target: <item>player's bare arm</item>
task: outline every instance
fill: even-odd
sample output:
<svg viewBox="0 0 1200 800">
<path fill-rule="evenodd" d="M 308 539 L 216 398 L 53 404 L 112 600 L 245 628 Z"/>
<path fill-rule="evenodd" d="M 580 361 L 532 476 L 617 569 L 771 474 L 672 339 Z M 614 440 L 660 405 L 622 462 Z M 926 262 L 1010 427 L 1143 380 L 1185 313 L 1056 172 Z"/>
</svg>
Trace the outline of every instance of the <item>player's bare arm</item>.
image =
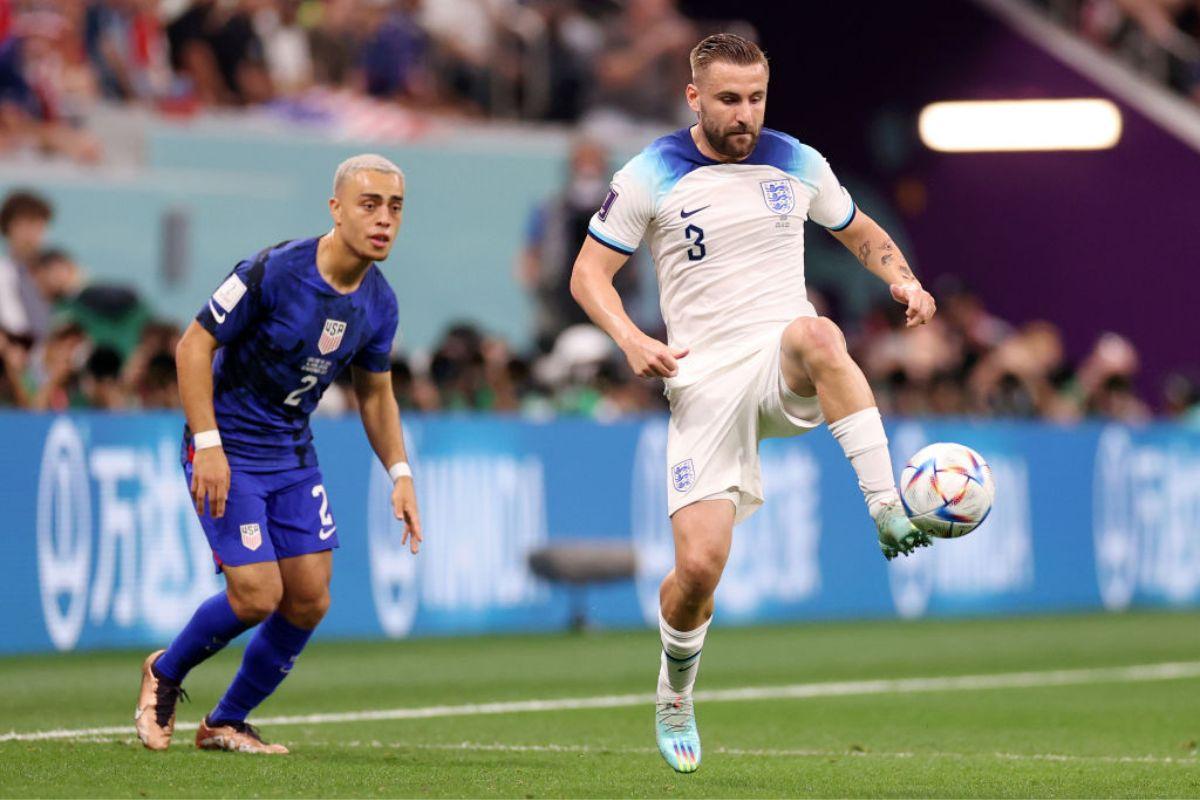
<svg viewBox="0 0 1200 800">
<path fill-rule="evenodd" d="M 627 256 L 588 238 L 584 242 L 573 268 L 570 286 L 572 295 L 596 325 L 605 331 L 622 349 L 633 372 L 642 378 L 673 377 L 678 373 L 677 359 L 687 356 L 688 349 L 674 348 L 647 335 L 630 319 L 613 284 L 614 277 L 628 260 Z"/>
<path fill-rule="evenodd" d="M 353 368 L 353 382 L 360 409 L 360 415 L 368 440 L 384 466 L 407 462 L 399 411 L 392 389 L 390 373 Z M 402 520 L 406 527 L 402 542 L 408 544 L 413 554 L 418 553 L 422 539 L 421 526 L 413 477 L 403 476 L 395 480 L 392 495 L 393 508 L 396 518 Z"/>
<path fill-rule="evenodd" d="M 910 327 L 928 322 L 936 311 L 936 304 L 931 294 L 923 288 L 908 264 L 906 258 L 883 228 L 860 209 L 851 223 L 844 230 L 830 232 L 857 257 L 861 264 L 888 284 L 892 295 L 896 301 L 907 305 L 907 325 Z"/>
<path fill-rule="evenodd" d="M 192 321 L 181 338 L 176 350 L 177 372 L 181 402 L 190 429 L 194 432 L 217 430 L 217 424 L 213 404 L 213 357 L 220 343 L 196 321 Z M 206 498 L 213 518 L 223 517 L 230 484 L 230 469 L 223 448 L 218 445 L 195 450 L 194 466 L 190 490 L 198 514 L 203 514 Z"/>
</svg>

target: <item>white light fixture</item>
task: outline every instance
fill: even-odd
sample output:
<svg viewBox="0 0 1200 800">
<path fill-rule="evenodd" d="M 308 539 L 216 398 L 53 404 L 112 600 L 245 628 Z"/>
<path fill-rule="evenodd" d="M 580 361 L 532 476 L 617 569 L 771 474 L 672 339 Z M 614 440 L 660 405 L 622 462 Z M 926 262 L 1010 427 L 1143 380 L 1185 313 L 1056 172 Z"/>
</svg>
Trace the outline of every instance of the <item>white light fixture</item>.
<svg viewBox="0 0 1200 800">
<path fill-rule="evenodd" d="M 999 101 L 949 101 L 930 104 L 920 112 L 918 123 L 920 137 L 926 146 L 937 151 L 948 152 L 1091 150 L 1107 149 L 1115 146 L 1121 136 L 1122 120 L 1120 110 L 1109 100 L 1096 98 Z"/>
</svg>

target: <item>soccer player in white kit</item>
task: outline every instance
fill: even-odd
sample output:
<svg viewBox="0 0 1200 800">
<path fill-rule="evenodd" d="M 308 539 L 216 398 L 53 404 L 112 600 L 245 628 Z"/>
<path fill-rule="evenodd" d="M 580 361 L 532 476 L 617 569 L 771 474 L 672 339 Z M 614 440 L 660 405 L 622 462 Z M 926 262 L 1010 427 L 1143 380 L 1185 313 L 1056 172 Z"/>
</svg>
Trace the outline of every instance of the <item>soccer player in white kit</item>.
<svg viewBox="0 0 1200 800">
<path fill-rule="evenodd" d="M 656 702 L 656 733 L 662 757 L 678 772 L 692 772 L 700 765 L 701 751 L 692 698 L 701 650 L 714 607 L 713 596 L 730 551 L 733 528 L 764 503 L 757 444 L 763 438 L 799 435 L 826 422 L 854 467 L 886 559 L 930 543 L 929 537 L 912 526 L 899 501 L 882 421 L 866 378 L 850 357 L 842 333 L 832 321 L 818 316 L 806 296 L 803 267 L 803 225 L 807 217 L 828 230 L 889 286 L 893 299 L 906 305 L 908 326 L 926 323 L 936 311 L 933 298 L 921 286 L 888 234 L 856 206 L 819 152 L 789 136 L 763 127 L 769 72 L 766 56 L 755 44 L 732 34 L 716 34 L 701 41 L 691 53 L 692 81 L 685 94 L 699 124 L 656 140 L 615 174 L 609 195 L 593 218 L 573 271 L 570 290 L 592 319 L 616 341 L 639 376 L 664 378 L 671 409 L 666 479 L 676 558 L 660 589 L 660 633 L 663 646 Z M 644 238 L 655 262 L 668 343 L 647 336 L 626 316 L 612 278 Z"/>
</svg>

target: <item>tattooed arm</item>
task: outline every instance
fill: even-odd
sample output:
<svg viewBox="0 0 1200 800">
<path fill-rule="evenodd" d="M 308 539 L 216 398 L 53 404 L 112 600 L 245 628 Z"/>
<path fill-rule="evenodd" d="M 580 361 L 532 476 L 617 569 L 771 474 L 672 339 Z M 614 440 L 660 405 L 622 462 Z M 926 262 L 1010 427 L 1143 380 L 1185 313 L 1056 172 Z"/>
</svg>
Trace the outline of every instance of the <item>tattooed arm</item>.
<svg viewBox="0 0 1200 800">
<path fill-rule="evenodd" d="M 839 231 L 831 231 L 832 235 L 856 256 L 863 266 L 889 284 L 892 297 L 907 306 L 907 323 L 910 327 L 927 322 L 936 313 L 936 304 L 933 298 L 921 285 L 909 266 L 904 256 L 888 234 L 872 219 L 859 209 L 850 225 Z"/>
</svg>

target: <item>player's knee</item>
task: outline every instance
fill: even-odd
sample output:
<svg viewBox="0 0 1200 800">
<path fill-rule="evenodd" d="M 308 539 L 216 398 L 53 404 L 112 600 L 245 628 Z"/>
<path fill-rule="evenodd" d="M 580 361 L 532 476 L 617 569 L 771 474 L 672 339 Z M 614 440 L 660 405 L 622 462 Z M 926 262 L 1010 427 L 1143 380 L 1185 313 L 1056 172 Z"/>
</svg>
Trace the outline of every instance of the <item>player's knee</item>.
<svg viewBox="0 0 1200 800">
<path fill-rule="evenodd" d="M 678 560 L 676 567 L 676 578 L 685 596 L 699 600 L 708 598 L 714 593 L 719 582 L 724 564 L 723 560 L 718 553 L 700 549 L 684 554 Z"/>
<path fill-rule="evenodd" d="M 844 337 L 835 323 L 823 317 L 795 319 L 785 330 L 783 338 L 783 348 L 788 355 L 800 359 L 808 368 L 810 372 L 828 368 L 833 368 L 849 358 Z"/>
<path fill-rule="evenodd" d="M 326 589 L 316 593 L 301 595 L 285 595 L 280 610 L 288 620 L 299 627 L 310 628 L 315 628 L 325 616 L 331 604 L 331 593 Z"/>
<path fill-rule="evenodd" d="M 280 605 L 282 598 L 282 585 L 270 583 L 266 585 L 249 587 L 242 586 L 238 587 L 230 586 L 227 592 L 231 606 L 236 616 L 244 622 L 255 623 L 260 622 L 272 614 Z"/>
</svg>

